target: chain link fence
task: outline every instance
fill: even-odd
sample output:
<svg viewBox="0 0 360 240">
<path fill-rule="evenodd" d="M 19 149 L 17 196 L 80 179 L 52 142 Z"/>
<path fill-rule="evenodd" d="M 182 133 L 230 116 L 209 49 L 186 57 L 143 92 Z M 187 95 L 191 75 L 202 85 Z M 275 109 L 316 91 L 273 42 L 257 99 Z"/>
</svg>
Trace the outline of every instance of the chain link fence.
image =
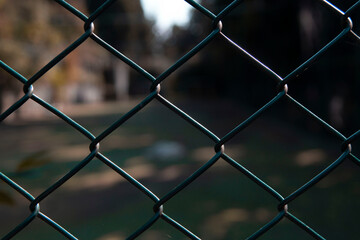
<svg viewBox="0 0 360 240">
<path fill-rule="evenodd" d="M 348 9 L 339 9 L 328 1 L 321 1 L 328 10 L 336 13 L 343 24 L 343 28 L 334 39 L 329 42 L 320 50 L 286 76 L 282 77 L 252 55 L 222 32 L 222 20 L 243 2 L 236 0 L 227 6 L 219 13 L 215 14 L 194 0 L 184 0 L 197 11 L 209 19 L 213 27 L 211 32 L 198 44 L 157 77 L 153 76 L 136 63 L 110 45 L 94 33 L 94 26 L 93 22 L 113 4 L 116 0 L 108 0 L 88 17 L 66 1 L 56 0 L 57 3 L 84 22 L 84 32 L 80 37 L 31 77 L 27 79 L 4 62 L 0 60 L 0 66 L 9 74 L 22 83 L 24 92 L 23 96 L 0 115 L 0 121 L 4 120 L 29 101 L 35 102 L 55 115 L 83 135 L 89 140 L 89 154 L 58 181 L 37 196 L 33 195 L 6 175 L 0 171 L 0 179 L 29 201 L 30 214 L 12 230 L 1 239 L 11 239 L 24 229 L 37 217 L 59 232 L 67 239 L 78 239 L 69 230 L 60 225 L 40 210 L 40 203 L 95 159 L 99 160 L 130 183 L 153 202 L 153 216 L 135 231 L 126 239 L 135 239 L 150 228 L 156 221 L 164 221 L 171 227 L 176 229 L 190 239 L 200 239 L 195 232 L 192 232 L 180 222 L 166 214 L 166 204 L 175 196 L 179 194 L 199 177 L 219 161 L 225 162 L 252 181 L 260 188 L 278 201 L 278 205 L 273 207 L 279 212 L 273 219 L 251 235 L 247 239 L 256 239 L 268 232 L 284 219 L 288 219 L 314 239 L 325 239 L 317 231 L 290 212 L 288 206 L 303 194 L 345 162 L 350 161 L 360 166 L 360 160 L 352 152 L 351 145 L 360 135 L 360 130 L 347 137 L 307 108 L 288 94 L 288 84 L 298 77 L 335 44 L 341 41 L 350 35 L 355 39 L 359 39 L 358 35 L 352 30 L 353 25 L 350 17 L 360 4 L 360 0 Z M 270 75 L 278 84 L 278 89 L 273 91 L 273 98 L 244 121 L 240 123 L 223 137 L 219 137 L 178 107 L 172 103 L 160 93 L 160 85 L 167 80 L 169 75 L 173 73 L 216 38 L 224 39 L 248 60 Z M 227 143 L 260 117 L 268 110 L 282 99 L 286 99 L 295 107 L 299 108 L 314 121 L 319 123 L 334 136 L 342 141 L 342 153 L 327 167 L 288 196 L 284 196 L 227 154 L 225 147 Z M 93 41 L 145 77 L 151 84 L 150 92 L 143 100 L 100 134 L 96 136 L 78 123 L 53 106 L 34 94 L 34 83 L 41 80 L 42 76 L 85 41 Z M 158 196 L 111 160 L 101 153 L 101 142 L 117 129 L 153 101 L 157 101 L 172 111 L 198 131 L 213 141 L 214 152 L 213 157 L 189 177 L 182 181 L 179 185 L 163 196 Z"/>
</svg>

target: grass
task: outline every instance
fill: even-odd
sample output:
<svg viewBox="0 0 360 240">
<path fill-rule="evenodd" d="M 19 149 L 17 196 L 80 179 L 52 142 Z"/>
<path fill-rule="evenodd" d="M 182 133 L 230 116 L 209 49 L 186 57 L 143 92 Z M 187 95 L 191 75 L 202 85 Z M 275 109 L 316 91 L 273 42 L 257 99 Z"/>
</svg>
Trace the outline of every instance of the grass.
<svg viewBox="0 0 360 240">
<path fill-rule="evenodd" d="M 211 141 L 173 113 L 159 104 L 152 103 L 101 142 L 101 152 L 119 166 L 131 174 L 159 197 L 163 196 L 206 162 L 214 154 Z M 114 172 L 95 158 L 93 161 L 41 203 L 41 210 L 80 239 L 124 239 L 149 219 L 152 215 L 152 201 Z M 243 175 L 220 159 L 217 163 L 194 182 L 166 203 L 164 207 L 166 213 L 204 239 L 245 239 L 277 215 L 277 201 Z M 237 136 L 226 145 L 226 152 L 234 159 L 270 185 L 285 197 L 308 181 L 338 157 L 338 143 L 318 133 L 295 127 L 280 117 L 265 115 Z M 1 125 L 1 170 L 35 196 L 39 194 L 81 161 L 88 153 L 89 140 L 59 120 L 42 120 L 34 122 L 25 121 Z M 355 202 L 360 196 L 360 180 L 357 167 L 350 162 L 342 165 L 318 184 L 290 204 L 289 210 L 328 239 L 355 239 L 359 232 L 356 226 L 360 208 Z M 206 110 L 202 104 L 184 104 L 180 106 L 221 137 L 250 113 L 241 110 L 236 113 L 229 107 L 220 114 L 214 110 Z M 0 201 L 1 219 L 0 235 L 7 233 L 29 214 L 26 201 L 4 183 L 0 183 L 0 191 L 14 201 Z M 97 135 L 129 109 L 130 106 L 112 107 L 113 111 L 95 115 L 75 115 L 75 120 Z M 312 239 L 307 234 L 292 223 L 285 219 L 265 235 L 261 239 Z M 61 235 L 37 219 L 14 239 L 64 239 Z M 159 221 L 138 239 L 187 239 L 183 235 L 163 221 Z M 185 151 L 177 157 L 165 159 L 149 154 L 155 144 L 163 141 L 179 143 Z M 29 166 L 18 170 L 25 158 L 30 162 Z"/>
</svg>

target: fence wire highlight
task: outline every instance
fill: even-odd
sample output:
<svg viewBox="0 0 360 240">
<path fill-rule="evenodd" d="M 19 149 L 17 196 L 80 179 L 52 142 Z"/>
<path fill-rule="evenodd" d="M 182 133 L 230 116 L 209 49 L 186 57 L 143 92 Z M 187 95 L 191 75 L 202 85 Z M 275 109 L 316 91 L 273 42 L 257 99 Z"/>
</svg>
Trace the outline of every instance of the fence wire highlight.
<svg viewBox="0 0 360 240">
<path fill-rule="evenodd" d="M 0 115 L 0 122 L 7 118 L 28 101 L 33 101 L 52 113 L 89 139 L 89 154 L 59 180 L 37 196 L 32 195 L 2 172 L 0 172 L 0 179 L 29 201 L 30 214 L 12 230 L 1 239 L 11 239 L 24 229 L 37 217 L 59 232 L 67 239 L 78 239 L 70 231 L 57 223 L 40 210 L 40 203 L 95 159 L 99 160 L 125 179 L 152 201 L 154 214 L 147 222 L 139 223 L 139 228 L 126 239 L 135 239 L 150 228 L 156 221 L 164 221 L 190 239 L 201 239 L 195 234 L 175 219 L 166 214 L 166 204 L 174 197 L 220 160 L 225 162 L 255 183 L 272 197 L 278 201 L 278 205 L 273 207 L 279 212 L 272 220 L 251 235 L 247 239 L 256 239 L 265 234 L 285 218 L 289 220 L 315 239 L 326 239 L 314 229 L 291 213 L 288 207 L 290 204 L 324 178 L 331 172 L 346 161 L 351 161 L 360 166 L 360 159 L 351 152 L 351 143 L 357 140 L 360 135 L 360 130 L 347 137 L 312 112 L 288 94 L 288 84 L 300 75 L 308 68 L 330 48 L 350 35 L 359 41 L 359 37 L 352 29 L 351 15 L 360 4 L 360 1 L 344 11 L 339 9 L 328 1 L 322 0 L 325 8 L 335 12 L 343 23 L 343 28 L 334 39 L 329 42 L 320 50 L 286 76 L 282 77 L 264 64 L 259 59 L 252 55 L 222 32 L 222 21 L 231 12 L 243 2 L 239 0 L 235 0 L 216 15 L 195 0 L 184 0 L 200 13 L 207 17 L 213 28 L 203 40 L 156 78 L 136 63 L 110 45 L 94 33 L 95 26 L 93 22 L 113 4 L 116 0 L 108 0 L 89 16 L 84 14 L 64 0 L 54 0 L 59 4 L 84 22 L 84 33 L 30 78 L 28 80 L 4 62 L 0 60 L 0 66 L 12 76 L 23 84 L 24 95 Z M 274 89 L 273 98 L 244 121 L 240 123 L 223 137 L 219 137 L 160 94 L 160 84 L 167 80 L 168 76 L 179 69 L 182 65 L 199 52 L 215 38 L 223 38 L 238 51 L 242 53 L 241 55 L 267 73 L 278 83 L 278 90 Z M 225 144 L 234 137 L 239 134 L 266 111 L 284 98 L 298 108 L 344 143 L 340 146 L 343 153 L 327 167 L 287 197 L 282 195 L 226 153 Z M 90 39 L 145 77 L 151 84 L 149 94 L 137 105 L 96 137 L 92 133 L 62 112 L 33 93 L 35 82 L 40 81 L 41 77 L 79 46 Z M 152 101 L 157 101 L 175 113 L 185 121 L 194 127 L 194 131 L 199 131 L 214 142 L 214 155 L 201 167 L 179 185 L 163 196 L 158 196 L 111 160 L 101 153 L 101 142 Z"/>
</svg>

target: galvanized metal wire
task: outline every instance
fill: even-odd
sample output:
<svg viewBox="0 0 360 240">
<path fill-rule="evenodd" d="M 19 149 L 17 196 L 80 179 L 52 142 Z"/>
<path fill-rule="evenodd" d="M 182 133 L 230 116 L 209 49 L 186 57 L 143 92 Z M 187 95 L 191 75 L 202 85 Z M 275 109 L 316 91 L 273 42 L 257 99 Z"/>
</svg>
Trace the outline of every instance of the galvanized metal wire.
<svg viewBox="0 0 360 240">
<path fill-rule="evenodd" d="M 153 216 L 145 222 L 126 239 L 135 239 L 150 228 L 156 221 L 164 221 L 191 239 L 200 239 L 199 237 L 173 218 L 165 213 L 164 207 L 175 196 L 179 194 L 218 161 L 224 161 L 256 184 L 279 203 L 274 208 L 279 212 L 274 218 L 249 237 L 247 239 L 256 239 L 265 234 L 285 218 L 289 220 L 315 239 L 326 239 L 313 228 L 291 213 L 288 208 L 290 204 L 346 161 L 352 161 L 360 166 L 360 159 L 352 153 L 351 144 L 359 138 L 360 130 L 347 137 L 288 94 L 288 84 L 300 75 L 333 46 L 349 35 L 359 38 L 352 28 L 351 14 L 360 6 L 360 0 L 348 9 L 341 10 L 326 0 L 318 0 L 324 3 L 324 6 L 338 15 L 340 21 L 344 21 L 343 28 L 334 39 L 329 42 L 320 50 L 286 76 L 282 77 L 230 38 L 222 32 L 222 21 L 231 12 L 241 4 L 242 0 L 236 0 L 227 6 L 219 13 L 215 14 L 194 0 L 184 0 L 201 14 L 208 18 L 212 23 L 213 28 L 203 40 L 157 77 L 149 73 L 135 62 L 109 44 L 94 33 L 94 21 L 110 7 L 116 0 L 108 0 L 89 16 L 84 14 L 64 0 L 54 0 L 60 5 L 84 22 L 84 33 L 76 40 L 31 77 L 27 79 L 4 62 L 0 60 L 0 67 L 23 84 L 24 95 L 0 115 L 0 121 L 4 120 L 29 101 L 35 102 L 52 113 L 89 139 L 89 154 L 59 180 L 37 196 L 32 195 L 2 172 L 0 172 L 0 179 L 29 201 L 30 214 L 12 230 L 1 239 L 10 239 L 14 237 L 25 228 L 37 217 L 59 232 L 67 239 L 78 239 L 70 231 L 57 223 L 40 210 L 40 203 L 95 159 L 99 160 L 125 179 L 153 202 Z M 160 86 L 162 82 L 166 81 L 169 75 L 176 71 L 191 58 L 216 38 L 222 38 L 245 58 L 270 75 L 278 84 L 278 90 L 274 90 L 273 98 L 265 104 L 244 121 L 240 123 L 223 137 L 219 137 L 166 98 L 160 94 Z M 327 167 L 288 196 L 283 196 L 273 188 L 226 153 L 225 146 L 232 138 L 238 135 L 283 98 L 302 111 L 328 131 L 343 142 L 341 147 L 342 153 Z M 151 83 L 149 94 L 137 105 L 121 117 L 104 131 L 96 136 L 61 111 L 34 94 L 34 83 L 41 80 L 42 76 L 51 69 L 70 53 L 86 41 L 92 40 L 142 75 Z M 153 101 L 157 101 L 175 113 L 194 128 L 194 131 L 199 131 L 214 143 L 214 152 L 213 157 L 180 184 L 162 197 L 158 196 L 132 176 L 101 153 L 101 142 L 135 115 Z"/>
</svg>

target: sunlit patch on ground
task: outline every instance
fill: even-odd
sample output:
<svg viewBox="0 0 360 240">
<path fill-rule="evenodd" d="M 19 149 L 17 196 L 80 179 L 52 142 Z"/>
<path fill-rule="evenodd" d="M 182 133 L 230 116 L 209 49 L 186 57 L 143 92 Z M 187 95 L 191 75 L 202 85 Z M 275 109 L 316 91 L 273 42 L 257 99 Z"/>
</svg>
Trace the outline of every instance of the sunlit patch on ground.
<svg viewBox="0 0 360 240">
<path fill-rule="evenodd" d="M 89 153 L 89 149 L 88 144 L 77 144 L 79 145 L 65 146 L 61 148 L 54 149 L 54 150 L 50 152 L 50 155 L 54 161 L 64 162 L 69 161 L 80 161 L 86 157 Z"/>
<path fill-rule="evenodd" d="M 69 184 L 65 185 L 68 189 L 73 190 L 95 189 L 108 188 L 113 186 L 121 182 L 127 181 L 123 177 L 115 173 L 113 170 L 109 169 L 104 171 L 92 173 L 88 173 L 82 176 L 74 176 L 71 182 L 74 184 Z M 150 164 L 143 164 L 125 168 L 123 169 L 133 177 L 139 180 L 145 178 L 154 176 L 156 172 L 154 165 Z"/>
<path fill-rule="evenodd" d="M 258 222 L 265 222 L 269 220 L 273 214 L 269 210 L 262 208 L 256 209 L 252 211 L 250 210 L 239 208 L 229 208 L 231 209 L 226 209 L 210 217 L 205 221 L 203 230 L 209 238 L 207 239 L 225 239 L 226 235 L 231 227 L 238 223 L 245 222 L 253 221 Z"/>
<path fill-rule="evenodd" d="M 305 150 L 298 153 L 295 157 L 295 161 L 299 166 L 304 167 L 314 165 L 321 163 L 326 160 L 327 156 L 325 152 L 321 149 L 311 149 L 309 150 Z"/>
<path fill-rule="evenodd" d="M 126 238 L 125 236 L 124 236 L 120 233 L 114 232 L 116 233 L 113 233 L 107 234 L 97 239 L 98 240 L 122 240 Z"/>
<path fill-rule="evenodd" d="M 120 149 L 134 149 L 147 147 L 152 145 L 155 139 L 154 135 L 148 134 L 142 134 L 140 135 L 132 135 L 128 136 L 120 135 L 115 135 L 110 137 L 109 140 L 105 140 L 103 144 L 101 144 L 101 150 L 105 150 Z"/>
</svg>

